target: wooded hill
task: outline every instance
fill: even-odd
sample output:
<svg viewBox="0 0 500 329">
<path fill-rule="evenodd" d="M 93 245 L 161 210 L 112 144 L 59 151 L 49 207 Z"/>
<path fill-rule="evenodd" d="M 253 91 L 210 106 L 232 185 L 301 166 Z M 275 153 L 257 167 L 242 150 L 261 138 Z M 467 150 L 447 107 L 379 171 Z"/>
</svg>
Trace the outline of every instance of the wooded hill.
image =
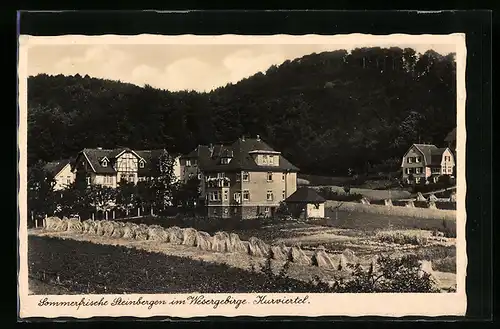
<svg viewBox="0 0 500 329">
<path fill-rule="evenodd" d="M 399 160 L 408 147 L 415 142 L 431 142 L 442 146 L 445 136 L 456 126 L 456 70 L 454 54 L 442 56 L 432 50 L 418 56 L 413 49 L 360 48 L 349 52 L 343 50 L 309 55 L 271 67 L 265 73 L 258 73 L 235 84 L 230 84 L 207 93 L 190 91 L 174 92 L 85 76 L 49 76 L 44 74 L 28 78 L 28 160 L 30 164 L 38 160 L 48 161 L 73 156 L 84 147 L 113 148 L 121 145 L 139 149 L 165 148 L 171 152 L 185 153 L 191 151 L 196 145 L 233 140 L 241 135 L 254 136 L 258 134 L 273 147 L 280 151 L 305 174 L 344 175 L 348 167 L 363 172 L 377 164 L 388 163 L 399 165 Z"/>
</svg>

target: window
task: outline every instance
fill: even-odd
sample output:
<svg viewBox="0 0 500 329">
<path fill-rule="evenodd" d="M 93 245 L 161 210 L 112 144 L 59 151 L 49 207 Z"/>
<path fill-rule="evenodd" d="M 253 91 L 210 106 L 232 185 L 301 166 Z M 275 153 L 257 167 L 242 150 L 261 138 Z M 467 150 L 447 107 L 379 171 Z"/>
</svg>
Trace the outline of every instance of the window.
<svg viewBox="0 0 500 329">
<path fill-rule="evenodd" d="M 270 182 L 273 180 L 273 174 L 272 172 L 268 172 L 267 175 L 267 181 Z"/>
<path fill-rule="evenodd" d="M 415 181 L 417 184 L 420 183 L 420 177 L 416 177 L 415 180 Z"/>
<path fill-rule="evenodd" d="M 408 163 L 413 163 L 413 158 L 412 157 L 408 157 L 407 160 Z"/>
<path fill-rule="evenodd" d="M 264 210 L 265 213 L 269 213 L 270 212 L 270 208 L 269 207 L 265 207 Z"/>
<path fill-rule="evenodd" d="M 229 211 L 227 208 L 224 208 L 223 210 L 224 214 L 226 214 L 227 215 Z"/>
<path fill-rule="evenodd" d="M 231 158 L 221 158 L 221 164 L 229 164 L 231 160 Z"/>
<path fill-rule="evenodd" d="M 247 200 L 247 202 L 250 198 L 250 194 L 248 190 L 244 190 L 246 191 L 243 191 L 243 200 Z"/>
<path fill-rule="evenodd" d="M 421 162 L 421 158 L 422 157 L 418 156 L 414 159 L 416 159 L 416 163 L 420 163 Z"/>
<path fill-rule="evenodd" d="M 213 213 L 215 215 L 217 215 L 217 210 L 215 207 Z"/>
<path fill-rule="evenodd" d="M 200 174 L 199 172 L 197 176 L 198 180 L 201 180 L 202 178 L 201 172 Z"/>
<path fill-rule="evenodd" d="M 191 166 L 191 160 L 187 159 L 186 161 L 186 165 L 187 167 Z"/>
<path fill-rule="evenodd" d="M 234 200 L 237 202 L 241 202 L 241 193 L 237 192 L 239 193 L 235 193 L 234 196 Z"/>
<path fill-rule="evenodd" d="M 227 201 L 229 196 L 229 191 L 225 190 L 224 193 L 224 200 Z"/>
<path fill-rule="evenodd" d="M 102 160 L 102 167 L 107 167 L 107 163 L 108 165 L 107 160 L 103 159 L 105 160 Z"/>
<path fill-rule="evenodd" d="M 145 165 L 144 161 L 140 160 L 142 161 L 139 161 L 139 166 L 140 168 L 144 168 L 145 166 Z"/>
<path fill-rule="evenodd" d="M 225 177 L 225 173 L 217 173 L 217 178 L 220 178 L 218 179 L 223 178 Z"/>
<path fill-rule="evenodd" d="M 213 191 L 209 193 L 209 197 L 210 201 L 219 201 L 220 199 L 220 191 Z"/>
<path fill-rule="evenodd" d="M 267 160 L 268 156 L 266 155 L 262 155 L 262 162 L 263 164 L 267 164 L 268 160 L 267 162 L 268 158 Z"/>
<path fill-rule="evenodd" d="M 242 180 L 245 181 L 249 181 L 249 173 L 245 171 L 246 172 L 242 172 Z"/>
<path fill-rule="evenodd" d="M 283 173 L 282 176 L 282 181 L 285 181 L 286 177 L 285 173 Z"/>
<path fill-rule="evenodd" d="M 69 178 L 66 179 L 66 184 L 69 185 L 71 184 L 71 179 Z"/>
<path fill-rule="evenodd" d="M 421 168 L 417 168 L 419 167 L 415 168 L 415 172 L 416 174 L 420 174 L 421 172 Z"/>
<path fill-rule="evenodd" d="M 282 198 L 283 200 L 286 199 L 286 192 L 284 189 L 282 192 Z"/>
<path fill-rule="evenodd" d="M 90 185 L 91 183 L 91 178 L 90 177 L 86 177 L 87 184 Z"/>
<path fill-rule="evenodd" d="M 273 201 L 273 193 L 270 189 L 268 192 L 267 190 L 267 200 L 269 201 Z"/>
<path fill-rule="evenodd" d="M 269 164 L 272 164 L 270 165 L 274 164 L 274 156 L 270 155 L 272 156 L 269 156 Z"/>
</svg>

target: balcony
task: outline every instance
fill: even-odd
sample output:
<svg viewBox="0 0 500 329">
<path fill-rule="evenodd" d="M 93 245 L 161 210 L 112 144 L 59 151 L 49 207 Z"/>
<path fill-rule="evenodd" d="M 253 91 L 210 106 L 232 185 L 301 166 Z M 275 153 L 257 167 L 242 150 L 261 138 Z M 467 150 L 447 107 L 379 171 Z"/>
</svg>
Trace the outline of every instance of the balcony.
<svg viewBox="0 0 500 329">
<path fill-rule="evenodd" d="M 205 180 L 205 187 L 208 188 L 215 188 L 230 187 L 231 185 L 230 179 L 227 177 L 207 177 Z"/>
</svg>

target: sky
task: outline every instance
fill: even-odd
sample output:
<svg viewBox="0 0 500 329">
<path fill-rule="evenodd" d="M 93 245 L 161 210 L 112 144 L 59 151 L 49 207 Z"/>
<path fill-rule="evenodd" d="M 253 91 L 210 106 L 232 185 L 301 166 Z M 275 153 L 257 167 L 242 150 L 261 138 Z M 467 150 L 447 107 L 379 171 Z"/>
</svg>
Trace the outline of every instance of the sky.
<svg viewBox="0 0 500 329">
<path fill-rule="evenodd" d="M 185 90 L 208 91 L 230 83 L 235 83 L 258 72 L 266 71 L 271 65 L 278 65 L 287 60 L 291 60 L 308 54 L 341 49 L 352 50 L 354 45 L 323 44 L 201 44 L 97 44 L 52 44 L 48 45 L 33 45 L 28 50 L 28 75 L 32 76 L 43 73 L 51 75 L 73 75 L 77 74 L 131 83 L 141 86 L 148 84 L 153 87 L 173 91 Z M 421 54 L 430 49 L 444 55 L 455 51 L 454 45 L 447 44 L 411 45 L 392 44 L 386 47 L 394 46 L 403 48 L 411 47 Z M 356 45 L 357 48 L 370 45 Z"/>
</svg>

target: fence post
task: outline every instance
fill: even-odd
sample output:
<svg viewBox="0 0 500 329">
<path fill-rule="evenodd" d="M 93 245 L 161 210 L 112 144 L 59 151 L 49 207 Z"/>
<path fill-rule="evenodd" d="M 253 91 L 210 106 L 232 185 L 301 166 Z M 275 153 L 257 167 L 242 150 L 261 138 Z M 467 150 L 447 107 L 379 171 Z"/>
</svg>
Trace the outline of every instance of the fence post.
<svg viewBox="0 0 500 329">
<path fill-rule="evenodd" d="M 92 220 L 95 220 L 94 214 L 92 211 L 91 216 Z"/>
<path fill-rule="evenodd" d="M 115 210 L 113 210 L 112 213 L 112 219 L 114 220 L 116 218 L 115 215 Z"/>
<path fill-rule="evenodd" d="M 138 209 L 138 217 L 140 217 L 140 207 L 138 207 L 137 211 Z"/>
<path fill-rule="evenodd" d="M 108 220 L 108 212 L 109 211 L 105 210 L 105 220 Z"/>
<path fill-rule="evenodd" d="M 151 205 L 151 210 L 150 211 L 152 217 L 154 215 L 153 208 Z"/>
</svg>

